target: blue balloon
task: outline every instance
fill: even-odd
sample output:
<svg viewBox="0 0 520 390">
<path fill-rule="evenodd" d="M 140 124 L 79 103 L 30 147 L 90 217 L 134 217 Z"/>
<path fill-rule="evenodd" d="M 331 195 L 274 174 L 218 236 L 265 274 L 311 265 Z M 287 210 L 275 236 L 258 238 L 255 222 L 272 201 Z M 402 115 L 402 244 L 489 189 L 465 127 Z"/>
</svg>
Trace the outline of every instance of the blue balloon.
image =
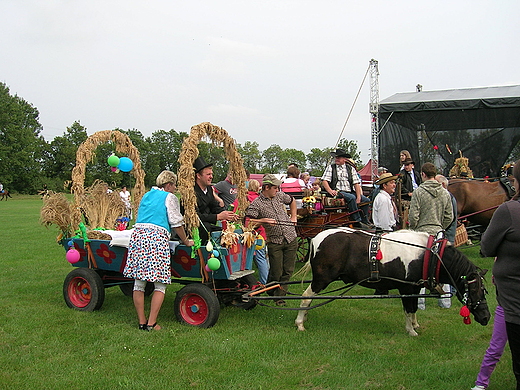
<svg viewBox="0 0 520 390">
<path fill-rule="evenodd" d="M 118 169 L 123 172 L 128 172 L 132 170 L 133 168 L 133 163 L 131 159 L 127 157 L 121 157 L 119 162 Z"/>
<path fill-rule="evenodd" d="M 214 257 L 217 257 L 217 259 L 220 255 L 219 251 L 215 249 L 212 251 Z"/>
</svg>

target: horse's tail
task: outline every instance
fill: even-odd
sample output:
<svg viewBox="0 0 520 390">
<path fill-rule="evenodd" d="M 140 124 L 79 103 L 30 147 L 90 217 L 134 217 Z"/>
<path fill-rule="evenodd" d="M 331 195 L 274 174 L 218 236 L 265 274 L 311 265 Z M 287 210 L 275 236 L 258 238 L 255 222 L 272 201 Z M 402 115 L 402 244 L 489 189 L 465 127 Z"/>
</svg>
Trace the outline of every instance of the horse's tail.
<svg viewBox="0 0 520 390">
<path fill-rule="evenodd" d="M 302 277 L 302 283 L 306 278 L 311 269 L 311 259 L 313 258 L 314 254 L 314 248 L 313 241 L 311 238 L 309 248 L 309 253 L 307 262 L 296 272 L 293 275 L 293 277 Z"/>
</svg>

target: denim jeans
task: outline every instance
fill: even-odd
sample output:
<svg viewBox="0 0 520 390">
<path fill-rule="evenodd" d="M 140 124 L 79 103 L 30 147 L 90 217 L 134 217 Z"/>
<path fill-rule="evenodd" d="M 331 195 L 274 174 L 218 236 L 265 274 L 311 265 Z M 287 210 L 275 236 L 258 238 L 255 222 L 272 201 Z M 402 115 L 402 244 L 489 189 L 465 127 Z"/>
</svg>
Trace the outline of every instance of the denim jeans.
<svg viewBox="0 0 520 390">
<path fill-rule="evenodd" d="M 339 191 L 338 194 L 344 198 L 349 210 L 349 211 L 353 212 L 358 210 L 358 206 L 356 202 L 356 196 L 355 194 L 343 191 Z M 368 202 L 366 205 L 361 207 L 362 215 L 358 212 L 352 214 L 352 218 L 357 222 L 362 222 L 368 224 Z M 361 201 L 362 203 L 371 201 L 368 198 L 361 194 Z"/>
<path fill-rule="evenodd" d="M 266 248 L 264 245 L 264 248 L 255 250 L 254 259 L 257 266 L 259 276 L 259 280 L 262 284 L 266 284 L 269 272 L 269 263 L 266 257 Z"/>
</svg>

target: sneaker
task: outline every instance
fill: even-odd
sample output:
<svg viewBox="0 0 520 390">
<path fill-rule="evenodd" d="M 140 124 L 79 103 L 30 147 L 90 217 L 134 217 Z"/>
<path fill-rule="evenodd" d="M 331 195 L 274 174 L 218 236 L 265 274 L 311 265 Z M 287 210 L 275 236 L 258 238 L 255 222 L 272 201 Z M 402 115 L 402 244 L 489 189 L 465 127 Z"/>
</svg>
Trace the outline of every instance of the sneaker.
<svg viewBox="0 0 520 390">
<path fill-rule="evenodd" d="M 470 390 L 486 390 L 486 387 L 479 385 L 477 385 L 475 386 Z"/>
</svg>

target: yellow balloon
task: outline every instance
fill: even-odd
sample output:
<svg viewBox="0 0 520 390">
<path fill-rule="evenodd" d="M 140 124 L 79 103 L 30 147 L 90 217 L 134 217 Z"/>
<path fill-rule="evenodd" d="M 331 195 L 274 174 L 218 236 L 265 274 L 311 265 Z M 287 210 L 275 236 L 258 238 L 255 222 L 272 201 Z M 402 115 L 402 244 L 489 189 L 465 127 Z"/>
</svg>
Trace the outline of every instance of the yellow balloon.
<svg viewBox="0 0 520 390">
<path fill-rule="evenodd" d="M 258 235 L 256 241 L 257 243 L 255 247 L 255 250 L 260 250 L 264 248 L 265 246 L 265 242 L 264 238 L 260 235 Z"/>
<path fill-rule="evenodd" d="M 211 242 L 212 241 L 208 241 L 207 246 L 206 244 L 206 249 L 208 252 L 212 252 L 213 250 L 213 246 Z"/>
</svg>

